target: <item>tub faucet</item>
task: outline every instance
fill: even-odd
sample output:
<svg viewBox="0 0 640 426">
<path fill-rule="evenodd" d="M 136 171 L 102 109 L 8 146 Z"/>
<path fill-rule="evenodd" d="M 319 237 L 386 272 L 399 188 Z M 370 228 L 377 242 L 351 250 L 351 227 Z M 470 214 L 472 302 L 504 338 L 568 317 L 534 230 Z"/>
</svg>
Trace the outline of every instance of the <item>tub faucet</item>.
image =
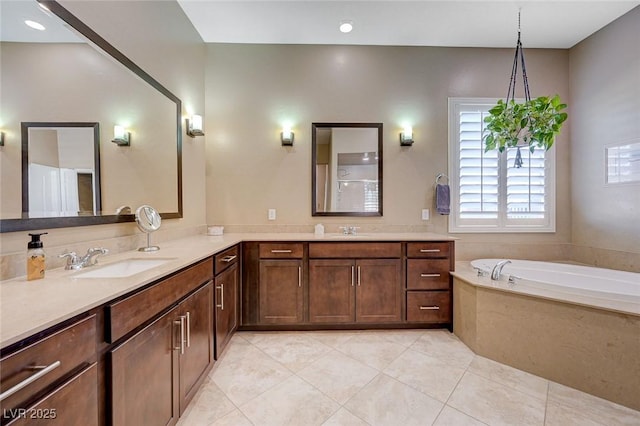
<svg viewBox="0 0 640 426">
<path fill-rule="evenodd" d="M 491 280 L 499 280 L 500 278 L 501 272 L 504 266 L 507 264 L 511 263 L 511 261 L 506 259 L 498 262 L 496 264 L 493 268 L 491 274 Z"/>
</svg>

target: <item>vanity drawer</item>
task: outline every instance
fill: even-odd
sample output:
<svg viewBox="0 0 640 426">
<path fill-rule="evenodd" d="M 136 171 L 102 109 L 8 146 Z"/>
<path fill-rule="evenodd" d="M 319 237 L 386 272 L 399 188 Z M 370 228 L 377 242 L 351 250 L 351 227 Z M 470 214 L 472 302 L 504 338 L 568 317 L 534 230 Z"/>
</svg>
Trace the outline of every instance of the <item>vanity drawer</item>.
<svg viewBox="0 0 640 426">
<path fill-rule="evenodd" d="M 436 290 L 449 290 L 449 259 L 407 259 L 407 289 Z"/>
<path fill-rule="evenodd" d="M 263 259 L 294 258 L 303 258 L 303 243 L 261 243 L 259 246 L 259 257 Z"/>
<path fill-rule="evenodd" d="M 450 291 L 407 291 L 407 322 L 447 323 L 450 321 L 451 313 Z"/>
<path fill-rule="evenodd" d="M 400 258 L 402 254 L 402 250 L 401 243 L 309 243 L 309 258 Z"/>
<path fill-rule="evenodd" d="M 194 265 L 175 275 L 117 302 L 107 305 L 106 310 L 106 333 L 105 340 L 109 343 L 113 343 L 130 332 L 194 290 L 202 284 L 213 279 L 213 259 L 209 258 Z"/>
<path fill-rule="evenodd" d="M 230 266 L 238 262 L 238 256 L 239 250 L 237 245 L 222 251 L 224 252 L 219 253 L 214 256 L 215 272 L 216 275 L 220 273 Z"/>
<path fill-rule="evenodd" d="M 411 242 L 407 244 L 407 257 L 412 258 L 450 258 L 450 242 Z"/>
<path fill-rule="evenodd" d="M 2 407 L 6 409 L 17 407 L 45 389 L 58 380 L 76 371 L 81 367 L 86 366 L 96 361 L 96 316 L 92 315 L 46 337 L 0 360 L 0 388 L 3 393 L 37 375 L 41 376 L 1 401 Z"/>
</svg>

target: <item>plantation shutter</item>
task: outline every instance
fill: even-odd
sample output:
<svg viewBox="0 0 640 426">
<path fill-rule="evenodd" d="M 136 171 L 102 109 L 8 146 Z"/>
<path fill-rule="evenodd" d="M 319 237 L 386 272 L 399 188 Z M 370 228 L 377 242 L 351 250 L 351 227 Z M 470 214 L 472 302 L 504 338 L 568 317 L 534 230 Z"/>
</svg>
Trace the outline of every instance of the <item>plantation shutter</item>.
<svg viewBox="0 0 640 426">
<path fill-rule="evenodd" d="M 520 149 L 519 160 L 517 166 L 518 148 L 510 148 L 501 153 L 496 150 L 485 152 L 482 139 L 485 128 L 484 119 L 497 100 L 456 100 L 450 101 L 450 171 L 451 199 L 450 232 L 547 232 L 555 229 L 553 156 L 551 152 L 536 148 L 532 153 L 527 146 Z"/>
</svg>

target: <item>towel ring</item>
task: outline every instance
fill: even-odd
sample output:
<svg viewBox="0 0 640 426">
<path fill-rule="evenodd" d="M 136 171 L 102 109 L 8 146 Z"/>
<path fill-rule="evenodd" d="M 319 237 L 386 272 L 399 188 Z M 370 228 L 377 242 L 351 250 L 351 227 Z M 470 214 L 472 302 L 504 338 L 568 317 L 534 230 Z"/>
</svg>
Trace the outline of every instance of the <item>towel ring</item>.
<svg viewBox="0 0 640 426">
<path fill-rule="evenodd" d="M 436 176 L 435 184 L 437 185 L 440 184 L 440 180 L 441 178 L 445 178 L 446 180 L 446 184 L 450 183 L 449 182 L 449 178 L 446 174 L 442 173 L 441 173 Z"/>
</svg>

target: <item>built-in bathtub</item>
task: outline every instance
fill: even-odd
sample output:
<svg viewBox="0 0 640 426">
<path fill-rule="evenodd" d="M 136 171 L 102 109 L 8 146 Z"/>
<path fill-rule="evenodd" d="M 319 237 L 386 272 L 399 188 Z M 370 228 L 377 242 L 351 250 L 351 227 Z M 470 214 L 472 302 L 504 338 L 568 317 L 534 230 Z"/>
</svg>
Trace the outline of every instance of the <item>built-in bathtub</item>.
<svg viewBox="0 0 640 426">
<path fill-rule="evenodd" d="M 530 287 L 602 299 L 607 299 L 638 304 L 638 313 L 640 313 L 640 273 L 615 270 L 580 265 L 524 260 L 512 260 L 502 268 L 503 279 L 513 278 L 511 289 L 524 292 Z M 505 259 L 479 259 L 471 261 L 472 267 L 483 272 L 486 276 L 490 276 L 492 270 L 496 263 Z"/>
<path fill-rule="evenodd" d="M 640 274 L 585 266 L 511 259 L 503 268 L 500 280 L 491 280 L 492 267 L 501 259 L 478 259 L 471 262 L 456 262 L 456 270 L 453 274 L 453 332 L 477 354 L 632 408 L 640 411 L 640 397 L 638 390 L 640 377 Z"/>
</svg>

